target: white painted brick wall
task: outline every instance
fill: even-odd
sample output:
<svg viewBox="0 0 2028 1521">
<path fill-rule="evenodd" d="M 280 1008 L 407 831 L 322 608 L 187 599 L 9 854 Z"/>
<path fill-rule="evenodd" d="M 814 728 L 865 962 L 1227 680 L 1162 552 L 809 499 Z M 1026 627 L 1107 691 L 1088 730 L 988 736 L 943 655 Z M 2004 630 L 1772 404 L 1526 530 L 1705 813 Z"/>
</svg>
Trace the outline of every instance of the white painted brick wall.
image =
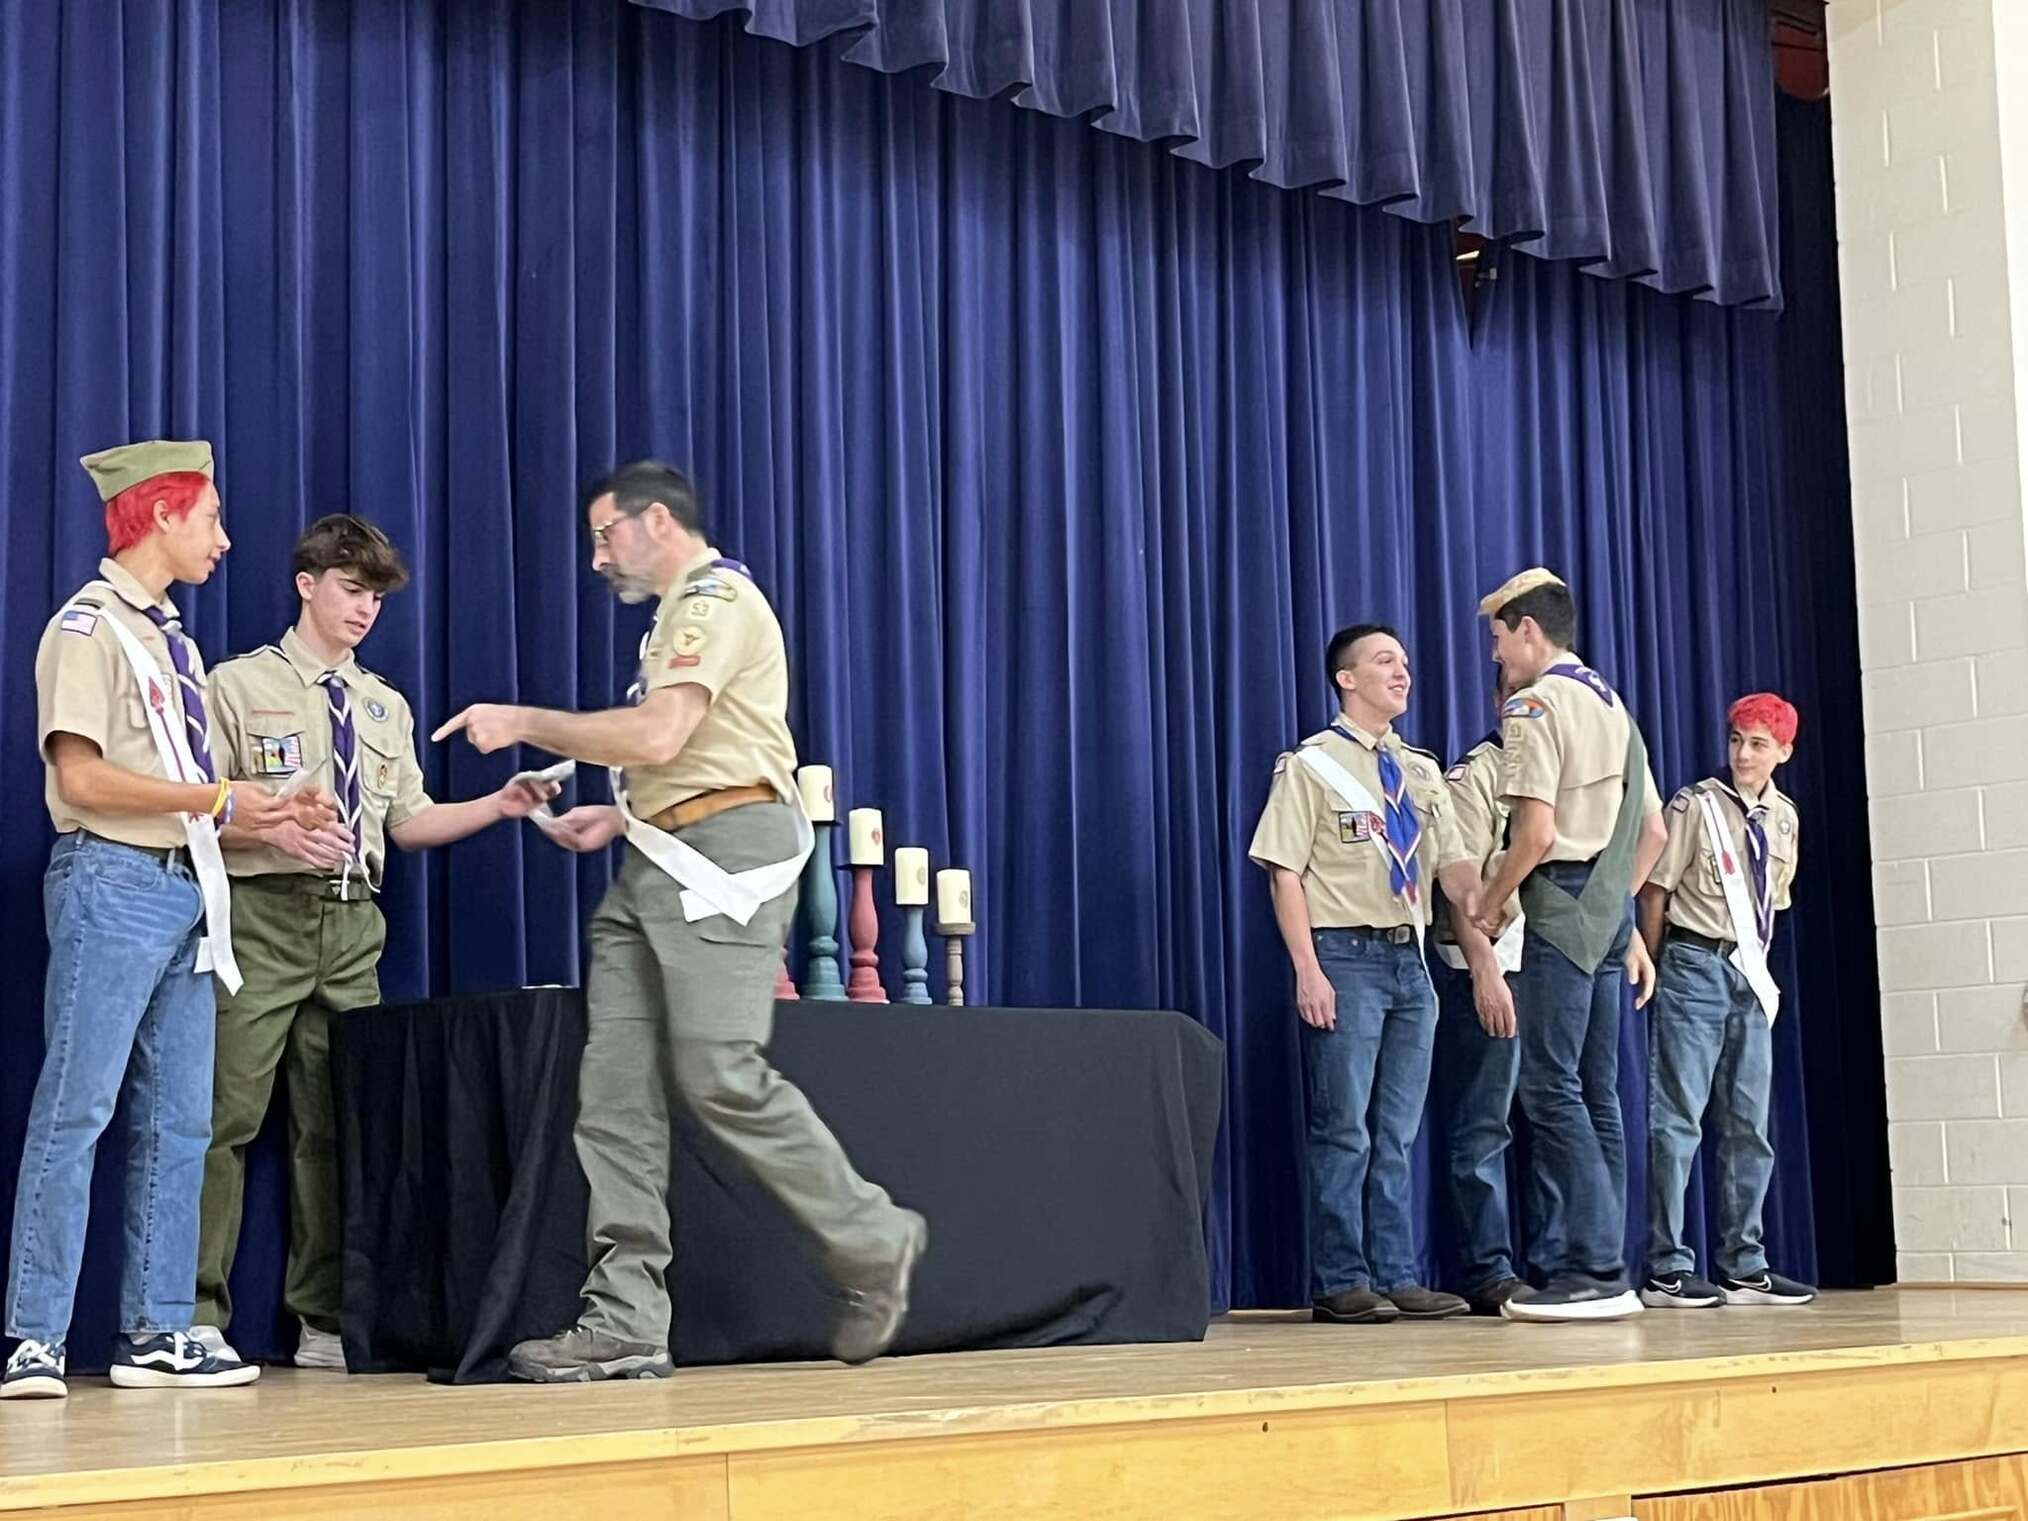
<svg viewBox="0 0 2028 1521">
<path fill-rule="evenodd" d="M 1907 1281 L 2028 1280 L 2028 834 L 2028 563 L 2024 563 L 2023 456 L 2028 450 L 2028 2 L 2005 0 L 1831 0 L 1829 15 L 1840 252 L 1868 785 L 1900 1275 Z"/>
</svg>

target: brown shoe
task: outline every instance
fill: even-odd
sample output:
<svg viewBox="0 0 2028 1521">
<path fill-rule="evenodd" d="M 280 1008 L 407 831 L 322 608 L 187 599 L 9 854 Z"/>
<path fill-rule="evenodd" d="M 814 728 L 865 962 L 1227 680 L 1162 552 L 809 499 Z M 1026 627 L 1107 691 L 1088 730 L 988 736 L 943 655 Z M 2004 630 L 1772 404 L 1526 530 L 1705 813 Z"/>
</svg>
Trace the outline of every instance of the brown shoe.
<svg viewBox="0 0 2028 1521">
<path fill-rule="evenodd" d="M 1369 1289 L 1359 1288 L 1313 1300 L 1313 1321 L 1344 1324 L 1379 1324 L 1391 1322 L 1398 1317 L 1399 1312 L 1392 1300 Z"/>
<path fill-rule="evenodd" d="M 858 1365 L 879 1357 L 889 1349 L 906 1317 L 911 1279 L 927 1241 L 926 1221 L 917 1212 L 904 1210 L 904 1231 L 896 1256 L 858 1283 L 840 1285 L 834 1293 L 840 1305 L 831 1340 L 833 1355 L 846 1364 Z"/>
<path fill-rule="evenodd" d="M 1470 1314 L 1470 1304 L 1459 1296 L 1412 1284 L 1390 1290 L 1386 1296 L 1404 1318 L 1415 1320 L 1436 1320 Z"/>
</svg>

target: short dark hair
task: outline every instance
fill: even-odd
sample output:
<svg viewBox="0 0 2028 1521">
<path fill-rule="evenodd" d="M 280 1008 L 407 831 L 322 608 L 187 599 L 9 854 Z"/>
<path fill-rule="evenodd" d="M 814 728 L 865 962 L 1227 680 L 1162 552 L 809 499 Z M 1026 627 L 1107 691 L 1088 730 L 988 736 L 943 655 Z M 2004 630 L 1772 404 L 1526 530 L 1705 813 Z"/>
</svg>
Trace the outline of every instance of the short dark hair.
<svg viewBox="0 0 2028 1521">
<path fill-rule="evenodd" d="M 292 554 L 292 575 L 308 574 L 314 577 L 329 571 L 340 571 L 375 593 L 385 595 L 399 590 L 408 583 L 409 573 L 403 558 L 384 531 L 372 523 L 353 514 L 343 513 L 320 517 L 299 537 Z"/>
<path fill-rule="evenodd" d="M 1577 633 L 1577 613 L 1573 597 L 1567 587 L 1560 585 L 1541 585 L 1521 594 L 1501 607 L 1494 616 L 1510 629 L 1518 629 L 1523 618 L 1533 618 L 1551 643 L 1566 649 L 1574 645 Z"/>
<path fill-rule="evenodd" d="M 648 458 L 624 464 L 586 487 L 579 506 L 582 516 L 600 496 L 612 495 L 616 512 L 631 517 L 659 502 L 681 526 L 695 533 L 701 529 L 701 506 L 695 485 L 685 474 L 660 460 Z"/>
<path fill-rule="evenodd" d="M 1326 658 L 1326 674 L 1334 699 L 1342 701 L 1342 692 L 1335 680 L 1336 674 L 1352 665 L 1352 649 L 1360 640 L 1373 635 L 1385 635 L 1399 640 L 1399 634 L 1392 626 L 1370 622 L 1351 625 L 1336 632 L 1327 645 Z"/>
</svg>

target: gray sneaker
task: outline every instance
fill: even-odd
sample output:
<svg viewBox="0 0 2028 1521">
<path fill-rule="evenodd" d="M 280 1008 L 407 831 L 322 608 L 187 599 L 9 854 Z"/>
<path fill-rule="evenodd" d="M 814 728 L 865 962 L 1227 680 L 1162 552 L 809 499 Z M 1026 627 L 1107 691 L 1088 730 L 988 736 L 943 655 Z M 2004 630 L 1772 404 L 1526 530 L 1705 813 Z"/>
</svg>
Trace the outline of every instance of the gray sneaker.
<svg viewBox="0 0 2028 1521">
<path fill-rule="evenodd" d="M 637 1379 L 671 1377 L 674 1363 L 666 1347 L 625 1341 L 582 1325 L 576 1325 L 550 1338 L 522 1341 L 509 1353 L 509 1371 L 514 1377 L 533 1382 L 578 1383 L 620 1378 Z"/>
<path fill-rule="evenodd" d="M 915 1266 L 927 1243 L 927 1226 L 923 1216 L 904 1209 L 905 1233 L 897 1256 L 856 1283 L 842 1283 L 836 1293 L 841 1305 L 832 1340 L 833 1356 L 853 1366 L 881 1356 L 890 1347 L 907 1313 L 909 1289 Z"/>
</svg>

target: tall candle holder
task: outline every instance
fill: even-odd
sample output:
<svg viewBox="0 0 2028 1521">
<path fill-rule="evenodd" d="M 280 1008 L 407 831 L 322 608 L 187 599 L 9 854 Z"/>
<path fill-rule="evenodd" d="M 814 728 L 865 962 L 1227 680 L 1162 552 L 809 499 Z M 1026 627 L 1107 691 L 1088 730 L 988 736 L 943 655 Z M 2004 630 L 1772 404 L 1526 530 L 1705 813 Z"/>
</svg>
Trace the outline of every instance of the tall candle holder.
<svg viewBox="0 0 2028 1521">
<path fill-rule="evenodd" d="M 853 877 L 853 899 L 849 924 L 853 947 L 846 996 L 853 1003 L 884 1004 L 890 1001 L 879 979 L 877 943 L 879 924 L 873 893 L 873 873 L 886 862 L 881 812 L 872 808 L 853 809 L 848 816 L 848 858 Z"/>
<path fill-rule="evenodd" d="M 946 1002 L 950 1007 L 965 1005 L 964 976 L 964 940 L 975 932 L 969 873 L 961 869 L 948 869 L 937 873 L 938 932 L 946 938 Z"/>
<path fill-rule="evenodd" d="M 924 922 L 930 887 L 928 850 L 920 847 L 901 847 L 894 852 L 896 903 L 903 909 L 904 925 L 902 946 L 903 984 L 900 1001 L 912 1005 L 929 1005 L 932 1001 L 928 988 L 928 951 L 924 934 Z"/>
<path fill-rule="evenodd" d="M 807 948 L 805 994 L 812 1001 L 842 1001 L 846 995 L 838 960 L 839 909 L 834 875 L 831 837 L 836 827 L 836 808 L 831 767 L 813 764 L 798 768 L 796 782 L 805 814 L 813 822 L 814 846 L 806 867 L 803 899 L 811 933 Z M 777 997 L 787 978 L 786 964 L 778 980 Z"/>
</svg>

